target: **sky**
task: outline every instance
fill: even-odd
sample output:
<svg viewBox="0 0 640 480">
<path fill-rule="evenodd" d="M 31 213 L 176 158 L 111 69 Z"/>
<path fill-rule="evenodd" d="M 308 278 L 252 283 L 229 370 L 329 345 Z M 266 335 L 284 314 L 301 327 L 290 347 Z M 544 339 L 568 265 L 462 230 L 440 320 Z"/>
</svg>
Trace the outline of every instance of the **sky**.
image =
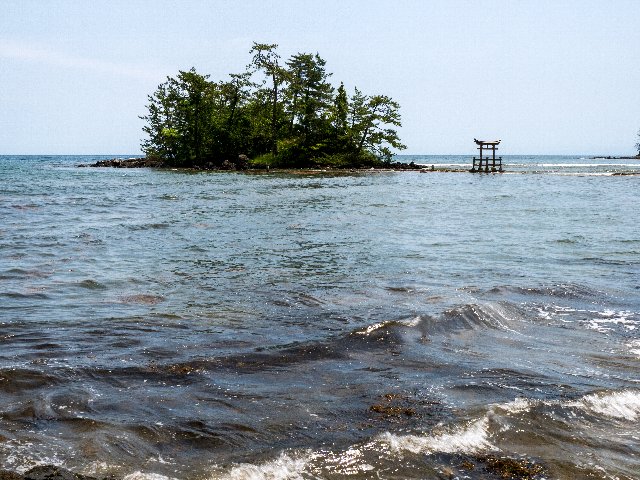
<svg viewBox="0 0 640 480">
<path fill-rule="evenodd" d="M 169 76 L 192 67 L 216 81 L 243 70 L 249 62 L 252 42 L 277 43 L 282 58 L 299 52 L 320 53 L 337 87 L 342 80 L 349 91 L 356 87 L 366 94 L 385 94 L 400 102 L 403 126 L 398 131 L 408 154 L 474 154 L 473 139 L 501 139 L 502 154 L 566 154 L 633 155 L 640 127 L 640 0 L 564 1 L 353 0 L 211 1 L 80 0 L 76 1 L 0 0 L 0 154 L 139 154 L 148 95 Z"/>
</svg>

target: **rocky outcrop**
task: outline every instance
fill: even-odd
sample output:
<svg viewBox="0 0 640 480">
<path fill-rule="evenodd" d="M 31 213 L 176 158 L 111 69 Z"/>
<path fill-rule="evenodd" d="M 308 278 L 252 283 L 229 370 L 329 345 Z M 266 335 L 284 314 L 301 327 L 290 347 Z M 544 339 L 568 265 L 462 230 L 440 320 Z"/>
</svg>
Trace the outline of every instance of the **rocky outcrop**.
<svg viewBox="0 0 640 480">
<path fill-rule="evenodd" d="M 160 160 L 154 159 L 133 157 L 125 159 L 116 158 L 112 159 L 100 160 L 93 164 L 81 164 L 77 167 L 101 167 L 124 168 L 141 168 L 162 167 L 164 163 Z"/>
<path fill-rule="evenodd" d="M 388 167 L 394 170 L 420 170 L 423 168 L 421 165 L 415 164 L 413 161 L 409 163 L 395 162 L 390 163 Z"/>
</svg>

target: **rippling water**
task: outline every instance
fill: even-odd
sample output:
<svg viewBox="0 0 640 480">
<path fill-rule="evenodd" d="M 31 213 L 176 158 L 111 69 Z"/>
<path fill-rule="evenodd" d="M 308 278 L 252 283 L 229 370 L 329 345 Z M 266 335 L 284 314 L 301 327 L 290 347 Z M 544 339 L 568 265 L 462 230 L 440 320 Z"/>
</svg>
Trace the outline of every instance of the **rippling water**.
<svg viewBox="0 0 640 480">
<path fill-rule="evenodd" d="M 612 173 L 640 173 L 640 162 L 632 160 L 592 160 L 576 157 L 505 157 L 506 174 L 392 172 L 280 174 L 193 173 L 169 170 L 76 168 L 99 157 L 4 157 L 0 159 L 0 468 L 22 472 L 38 464 L 56 464 L 86 474 L 156 479 L 277 478 L 501 478 L 496 461 L 506 457 L 537 469 L 538 477 L 636 479 L 640 470 L 640 231 L 639 226 L 640 176 Z M 425 164 L 464 165 L 469 157 L 411 157 L 404 158 Z"/>
</svg>

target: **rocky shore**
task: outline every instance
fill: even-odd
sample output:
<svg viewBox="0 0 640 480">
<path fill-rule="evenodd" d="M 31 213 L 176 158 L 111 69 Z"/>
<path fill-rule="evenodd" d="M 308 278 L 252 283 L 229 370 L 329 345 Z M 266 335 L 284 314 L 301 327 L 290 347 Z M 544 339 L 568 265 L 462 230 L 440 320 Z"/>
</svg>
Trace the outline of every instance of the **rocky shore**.
<svg viewBox="0 0 640 480">
<path fill-rule="evenodd" d="M 159 160 L 145 158 L 133 157 L 131 158 L 123 159 L 117 158 L 100 160 L 93 164 L 79 164 L 78 167 L 100 167 L 123 168 L 158 168 L 163 167 L 163 162 Z"/>
<path fill-rule="evenodd" d="M 78 167 L 96 167 L 119 168 L 173 168 L 164 164 L 163 160 L 140 157 L 134 157 L 125 159 L 117 158 L 100 160 L 92 164 L 79 164 Z M 203 166 L 193 167 L 185 170 L 224 171 L 260 171 L 302 170 L 300 169 L 284 169 L 280 168 L 274 169 L 259 169 L 251 168 L 248 157 L 241 154 L 235 162 L 227 160 L 218 165 L 212 163 L 208 163 Z M 312 171 L 338 170 L 342 171 L 365 170 L 386 170 L 403 171 L 412 170 L 417 171 L 421 170 L 423 171 L 428 170 L 422 165 L 416 164 L 413 162 L 408 163 L 396 162 L 392 162 L 382 167 L 374 168 L 369 167 L 357 169 L 356 168 L 342 169 L 322 168 L 308 169 Z M 433 166 L 429 171 L 434 171 Z"/>
</svg>

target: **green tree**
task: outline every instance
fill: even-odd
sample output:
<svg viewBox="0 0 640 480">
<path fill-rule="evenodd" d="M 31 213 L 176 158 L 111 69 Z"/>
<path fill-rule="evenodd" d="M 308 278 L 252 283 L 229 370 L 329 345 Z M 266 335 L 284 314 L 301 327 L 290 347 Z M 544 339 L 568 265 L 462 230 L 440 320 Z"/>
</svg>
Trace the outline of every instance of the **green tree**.
<svg viewBox="0 0 640 480">
<path fill-rule="evenodd" d="M 331 74 L 326 72 L 325 66 L 327 62 L 318 55 L 299 53 L 287 60 L 289 85 L 286 90 L 287 104 L 287 111 L 290 118 L 289 125 L 289 134 L 301 136 L 304 153 L 308 153 L 308 149 L 320 144 L 327 135 L 329 130 L 329 113 L 333 100 L 333 88 L 328 79 Z"/>
<path fill-rule="evenodd" d="M 389 161 L 393 155 L 390 147 L 401 150 L 407 147 L 400 142 L 397 132 L 393 127 L 401 127 L 401 118 L 399 112 L 400 105 L 387 96 L 383 95 L 365 96 L 356 88 L 350 103 L 350 122 L 349 134 L 355 146 L 356 155 L 362 155 L 365 151 L 369 151 L 384 161 Z"/>
<path fill-rule="evenodd" d="M 279 89 L 285 75 L 285 71 L 280 67 L 279 62 L 280 56 L 276 51 L 278 44 L 262 44 L 254 42 L 253 46 L 250 52 L 253 56 L 251 66 L 257 71 L 261 71 L 265 76 L 271 80 L 271 87 L 270 94 L 268 99 L 271 107 L 271 134 L 270 141 L 272 154 L 277 155 L 278 126 L 279 122 L 279 112 L 281 107 L 279 103 Z"/>
<path fill-rule="evenodd" d="M 348 97 L 343 83 L 341 82 L 340 86 L 338 87 L 331 114 L 331 121 L 334 129 L 338 137 L 344 136 L 347 134 L 348 122 L 347 123 L 349 108 Z"/>
<path fill-rule="evenodd" d="M 143 152 L 151 156 L 159 156 L 168 160 L 170 164 L 189 166 L 197 165 L 204 162 L 207 152 L 207 143 L 210 137 L 211 117 L 213 109 L 212 96 L 212 84 L 207 81 L 207 76 L 200 75 L 193 68 L 188 71 L 180 71 L 176 78 L 168 77 L 166 82 L 160 85 L 153 96 L 149 96 L 148 115 L 140 117 L 148 122 L 143 129 L 149 138 L 142 143 Z"/>
<path fill-rule="evenodd" d="M 356 88 L 353 96 L 349 98 L 343 83 L 335 90 L 329 80 L 332 75 L 326 71 L 326 62 L 317 54 L 299 53 L 292 56 L 282 65 L 275 44 L 254 43 L 251 50 L 252 60 L 244 73 L 232 74 L 226 81 L 212 82 L 192 68 L 166 80 L 149 97 L 143 130 L 147 136 L 142 142 L 143 151 L 149 156 L 162 158 L 168 165 L 191 167 L 219 165 L 227 158 L 233 162 L 241 152 L 253 158 L 263 156 L 258 163 L 295 167 L 322 165 L 346 166 L 373 165 L 380 159 L 390 160 L 392 148 L 399 149 L 406 148 L 399 141 L 396 128 L 400 126 L 399 105 L 389 97 L 382 95 L 366 96 Z"/>
<path fill-rule="evenodd" d="M 233 158 L 240 153 L 251 154 L 251 120 L 248 114 L 248 105 L 253 94 L 251 89 L 255 86 L 250 80 L 250 72 L 245 72 L 241 74 L 231 74 L 229 81 L 221 81 L 215 84 L 214 95 L 214 109 L 212 113 L 212 122 L 214 127 L 210 141 L 214 146 L 214 158 L 218 161 L 229 158 Z"/>
</svg>

